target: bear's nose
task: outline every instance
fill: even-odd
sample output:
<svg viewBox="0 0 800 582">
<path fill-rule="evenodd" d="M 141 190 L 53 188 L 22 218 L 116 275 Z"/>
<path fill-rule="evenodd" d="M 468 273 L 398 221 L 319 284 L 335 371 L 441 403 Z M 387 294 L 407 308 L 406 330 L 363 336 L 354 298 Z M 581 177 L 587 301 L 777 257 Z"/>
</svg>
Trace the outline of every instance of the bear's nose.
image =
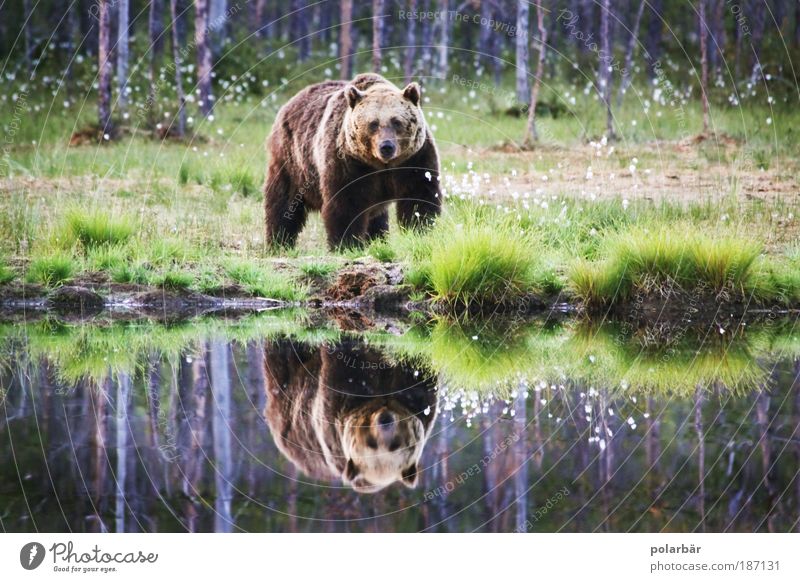
<svg viewBox="0 0 800 582">
<path fill-rule="evenodd" d="M 388 426 L 393 424 L 395 420 L 393 415 L 389 411 L 384 411 L 380 413 L 378 419 L 378 423 L 382 429 Z"/>
<path fill-rule="evenodd" d="M 395 154 L 396 149 L 396 145 L 391 141 L 383 141 L 380 145 L 379 150 L 381 157 L 388 160 Z"/>
</svg>

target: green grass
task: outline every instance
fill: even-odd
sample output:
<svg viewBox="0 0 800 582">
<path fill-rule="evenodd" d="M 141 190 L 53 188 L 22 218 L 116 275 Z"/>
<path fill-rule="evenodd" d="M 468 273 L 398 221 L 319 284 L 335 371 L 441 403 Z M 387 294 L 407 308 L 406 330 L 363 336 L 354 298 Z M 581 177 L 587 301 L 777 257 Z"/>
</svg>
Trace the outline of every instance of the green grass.
<svg viewBox="0 0 800 582">
<path fill-rule="evenodd" d="M 336 267 L 333 263 L 319 262 L 307 262 L 309 263 L 304 263 L 299 267 L 301 272 L 306 276 L 314 278 L 325 278 L 332 274 Z"/>
<path fill-rule="evenodd" d="M 47 256 L 43 256 L 32 259 L 27 269 L 26 276 L 26 280 L 31 283 L 37 283 L 49 287 L 56 287 L 66 282 L 71 279 L 78 269 L 76 262 L 72 256 L 64 253 L 57 253 Z"/>
<path fill-rule="evenodd" d="M 226 270 L 226 274 L 230 279 L 244 287 L 247 292 L 255 296 L 286 301 L 299 301 L 307 297 L 307 290 L 291 277 L 268 268 L 264 268 L 250 262 L 240 261 L 229 266 Z"/>
<path fill-rule="evenodd" d="M 123 268 L 129 259 L 130 255 L 129 250 L 121 245 L 104 245 L 89 249 L 86 255 L 86 268 L 93 270 L 113 272 Z"/>
<path fill-rule="evenodd" d="M 4 258 L 0 257 L 0 284 L 5 284 L 11 282 L 16 276 L 14 272 L 6 263 Z"/>
<path fill-rule="evenodd" d="M 151 279 L 151 275 L 150 271 L 140 264 L 121 264 L 110 269 L 111 280 L 116 283 L 125 284 L 147 285 Z"/>
<path fill-rule="evenodd" d="M 729 235 L 708 235 L 689 225 L 670 225 L 654 230 L 635 228 L 604 241 L 600 260 L 577 260 L 569 271 L 570 286 L 577 298 L 590 305 L 604 305 L 627 300 L 635 290 L 642 290 L 651 285 L 665 283 L 676 284 L 685 290 L 703 294 L 716 294 L 727 292 L 742 298 L 758 276 L 753 268 L 763 249 L 759 242 Z M 766 288 L 762 294 L 766 299 Z"/>
<path fill-rule="evenodd" d="M 177 270 L 172 270 L 152 278 L 151 284 L 170 290 L 187 290 L 192 287 L 195 281 L 194 276 L 188 272 Z"/>
<path fill-rule="evenodd" d="M 102 245 L 119 245 L 128 241 L 136 232 L 138 228 L 134 221 L 125 217 L 115 217 L 105 212 L 97 210 L 91 211 L 85 211 L 78 209 L 70 209 L 67 213 L 65 219 L 65 231 L 67 235 L 67 240 L 80 242 L 86 249 Z"/>
<path fill-rule="evenodd" d="M 398 258 L 406 264 L 405 281 L 417 289 L 426 291 L 434 300 L 454 309 L 482 307 L 511 302 L 521 297 L 535 293 L 548 293 L 559 290 L 562 285 L 549 262 L 542 260 L 540 235 L 531 228 L 525 229 L 515 218 L 475 205 L 455 205 L 426 233 L 406 231 L 389 238 Z"/>
</svg>

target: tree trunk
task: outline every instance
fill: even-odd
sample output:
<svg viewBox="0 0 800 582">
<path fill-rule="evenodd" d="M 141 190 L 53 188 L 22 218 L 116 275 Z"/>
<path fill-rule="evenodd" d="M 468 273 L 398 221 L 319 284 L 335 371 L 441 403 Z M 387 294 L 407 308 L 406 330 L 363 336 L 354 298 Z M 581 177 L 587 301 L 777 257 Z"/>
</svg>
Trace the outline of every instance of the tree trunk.
<svg viewBox="0 0 800 582">
<path fill-rule="evenodd" d="M 185 133 L 186 118 L 185 103 L 185 98 L 182 80 L 179 37 L 177 27 L 177 4 L 178 0 L 170 0 L 170 9 L 172 33 L 172 45 L 173 61 L 176 89 L 176 94 L 178 102 L 177 125 L 174 130 L 176 136 L 182 138 Z"/>
<path fill-rule="evenodd" d="M 373 36 L 372 41 L 372 64 L 373 72 L 380 73 L 382 62 L 382 57 L 381 50 L 384 21 L 383 17 L 384 5 L 383 0 L 373 0 L 372 3 L 372 32 Z"/>
<path fill-rule="evenodd" d="M 131 377 L 126 373 L 119 373 L 117 379 L 116 414 L 116 472 L 115 476 L 116 486 L 115 512 L 116 532 L 123 534 L 126 530 L 125 523 L 127 503 L 126 498 L 127 463 L 128 435 L 129 430 L 128 421 L 128 412 L 131 389 Z"/>
<path fill-rule="evenodd" d="M 750 5 L 753 16 L 752 36 L 750 38 L 754 62 L 751 73 L 750 84 L 755 85 L 760 79 L 762 66 L 761 63 L 761 51 L 764 34 L 765 34 L 766 20 L 765 10 L 766 0 L 754 0 Z"/>
<path fill-rule="evenodd" d="M 208 0 L 195 0 L 195 41 L 197 57 L 199 100 L 199 107 L 202 115 L 207 116 L 212 112 L 211 75 L 212 64 L 211 53 L 208 44 L 208 34 L 209 12 Z"/>
<path fill-rule="evenodd" d="M 709 129 L 709 116 L 708 85 L 707 39 L 708 34 L 705 9 L 706 0 L 698 0 L 699 6 L 700 32 L 701 70 L 701 92 L 703 111 L 703 134 L 707 134 Z"/>
<path fill-rule="evenodd" d="M 339 44 L 340 50 L 340 78 L 343 80 L 351 80 L 350 62 L 352 49 L 352 0 L 341 0 L 340 28 L 340 40 Z"/>
<path fill-rule="evenodd" d="M 598 80 L 601 99 L 606 109 L 606 133 L 609 140 L 614 139 L 615 135 L 614 132 L 613 119 L 611 107 L 611 74 L 610 65 L 612 57 L 611 52 L 611 31 L 610 26 L 611 4 L 611 0 L 602 0 L 602 5 L 600 13 L 600 38 L 601 50 L 599 56 L 599 61 Z"/>
<path fill-rule="evenodd" d="M 528 0 L 518 0 L 517 5 L 516 34 L 515 38 L 516 50 L 516 96 L 518 102 L 524 104 L 528 103 L 531 96 L 529 89 L 528 75 L 529 67 L 529 49 L 528 51 L 529 39 L 528 27 L 529 19 L 529 4 Z"/>
<path fill-rule="evenodd" d="M 23 22 L 24 44 L 24 60 L 28 77 L 30 80 L 33 74 L 32 59 L 31 51 L 32 53 L 32 13 L 30 5 L 30 0 L 23 0 L 24 21 Z"/>
<path fill-rule="evenodd" d="M 404 75 L 406 84 L 411 82 L 414 75 L 414 69 L 416 54 L 416 46 L 417 42 L 416 35 L 416 20 L 412 19 L 406 22 L 406 42 L 404 66 Z M 413 13 L 416 12 L 417 6 L 416 0 L 408 0 L 408 10 Z"/>
<path fill-rule="evenodd" d="M 796 0 L 795 5 L 795 13 L 794 36 L 794 43 L 795 47 L 800 46 L 800 2 Z M 800 527 L 800 520 L 798 523 L 798 527 Z M 798 478 L 799 483 L 800 482 L 800 478 Z"/>
<path fill-rule="evenodd" d="M 526 531 L 528 526 L 527 511 L 529 486 L 528 475 L 528 452 L 526 431 L 527 427 L 526 401 L 523 388 L 515 399 L 514 406 L 515 413 L 514 420 L 514 430 L 516 440 L 513 445 L 514 473 L 513 477 L 515 501 L 515 531 L 522 533 Z M 525 37 L 527 42 L 527 33 Z"/>
<path fill-rule="evenodd" d="M 227 0 L 209 0 L 209 10 L 207 20 L 209 43 L 212 57 L 212 61 L 220 58 L 224 41 L 227 35 L 227 19 L 226 15 L 227 9 Z"/>
<path fill-rule="evenodd" d="M 478 43 L 479 59 L 485 64 L 489 62 L 488 56 L 490 56 L 492 39 L 491 34 L 492 32 L 490 26 L 481 26 L 480 29 Z M 492 9 L 490 0 L 481 0 L 480 5 L 480 14 L 481 22 L 487 22 L 491 19 L 492 13 Z"/>
<path fill-rule="evenodd" d="M 99 61 L 98 80 L 98 101 L 99 127 L 104 136 L 112 131 L 111 114 L 111 86 L 112 66 L 110 58 L 110 9 L 109 0 L 99 0 L 99 10 L 98 57 Z"/>
<path fill-rule="evenodd" d="M 697 454 L 698 460 L 698 512 L 700 515 L 702 532 L 706 532 L 705 483 L 705 433 L 703 424 L 702 411 L 704 398 L 702 385 L 698 385 L 695 392 L 694 405 L 695 416 L 694 420 L 695 428 L 698 440 Z M 704 0 L 699 0 L 702 5 Z"/>
<path fill-rule="evenodd" d="M 127 89 L 128 75 L 129 53 L 129 0 L 117 0 L 118 4 L 118 18 L 117 41 L 117 81 L 119 94 L 118 101 L 119 107 L 123 112 L 127 107 Z"/>
<path fill-rule="evenodd" d="M 213 438 L 215 489 L 215 505 L 214 532 L 232 532 L 234 523 L 232 512 L 233 484 L 233 470 L 231 424 L 231 383 L 229 374 L 230 346 L 222 340 L 212 340 L 210 346 L 211 390 L 213 398 L 212 432 Z"/>
<path fill-rule="evenodd" d="M 525 147 L 530 147 L 532 143 L 538 141 L 538 132 L 536 126 L 536 108 L 544 69 L 547 43 L 547 29 L 544 23 L 544 12 L 545 8 L 542 6 L 543 0 L 540 0 L 540 3 L 536 5 L 537 23 L 537 27 L 539 35 L 539 51 L 537 63 L 537 69 L 531 91 L 526 132 L 524 143 Z"/>
<path fill-rule="evenodd" d="M 441 25 L 440 34 L 438 72 L 439 78 L 443 79 L 447 77 L 449 69 L 449 49 L 450 35 L 449 0 L 440 0 L 440 11 L 441 15 L 440 20 Z"/>
<path fill-rule="evenodd" d="M 633 26 L 628 46 L 626 51 L 625 62 L 617 98 L 617 107 L 621 106 L 623 97 L 629 86 L 632 78 L 632 73 L 633 57 L 637 42 L 640 25 L 646 4 L 646 0 L 641 0 L 639 6 Z"/>
<path fill-rule="evenodd" d="M 265 37 L 264 24 L 264 18 L 266 11 L 266 0 L 257 0 L 255 10 L 255 21 L 256 35 L 259 37 Z"/>
<path fill-rule="evenodd" d="M 663 8 L 663 0 L 653 0 L 651 3 L 650 20 L 647 33 L 646 49 L 651 63 L 655 63 L 660 59 L 662 47 L 661 42 L 663 27 L 663 23 L 661 15 Z M 655 75 L 655 71 L 654 67 L 650 66 L 647 71 L 652 79 Z"/>
<path fill-rule="evenodd" d="M 433 41 L 433 29 L 432 20 L 427 18 L 423 20 L 421 27 L 422 45 L 421 53 L 422 61 L 422 69 L 427 75 L 431 69 Z M 431 8 L 431 0 L 424 0 L 422 10 L 427 13 Z"/>
<path fill-rule="evenodd" d="M 147 106 L 148 117 L 153 120 L 153 108 L 155 103 L 156 95 L 155 63 L 156 59 L 156 47 L 158 34 L 159 10 L 160 6 L 158 0 L 151 0 L 149 5 L 148 26 L 149 51 L 148 66 L 148 78 L 149 88 Z"/>
<path fill-rule="evenodd" d="M 297 42 L 298 58 L 299 62 L 305 62 L 310 56 L 311 49 L 308 22 L 310 20 L 311 12 L 307 7 L 305 0 L 292 0 L 292 36 L 291 40 Z"/>
</svg>

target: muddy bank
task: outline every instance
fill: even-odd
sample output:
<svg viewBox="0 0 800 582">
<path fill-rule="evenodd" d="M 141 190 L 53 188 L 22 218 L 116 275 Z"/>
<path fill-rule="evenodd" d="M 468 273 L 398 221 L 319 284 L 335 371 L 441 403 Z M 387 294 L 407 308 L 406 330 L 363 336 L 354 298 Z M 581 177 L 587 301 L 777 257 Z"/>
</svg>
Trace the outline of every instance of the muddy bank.
<svg viewBox="0 0 800 582">
<path fill-rule="evenodd" d="M 301 282 L 308 288 L 308 297 L 302 301 L 289 301 L 252 295 L 239 285 L 231 284 L 206 294 L 186 289 L 171 289 L 138 285 L 109 283 L 104 277 L 88 275 L 52 290 L 35 284 L 11 283 L 0 286 L 0 321 L 19 321 L 54 315 L 65 320 L 85 320 L 101 315 L 120 320 L 149 319 L 177 321 L 204 315 L 228 316 L 270 310 L 300 307 L 319 312 L 340 323 L 341 330 L 358 331 L 373 328 L 372 321 L 385 316 L 403 319 L 413 315 L 425 317 L 448 316 L 479 319 L 500 318 L 509 319 L 568 315 L 594 320 L 624 321 L 634 329 L 659 327 L 668 336 L 672 330 L 718 323 L 722 328 L 746 314 L 776 317 L 799 312 L 784 306 L 756 304 L 724 295 L 699 295 L 665 287 L 653 292 L 636 294 L 626 301 L 607 306 L 583 305 L 567 292 L 544 296 L 532 294 L 510 298 L 506 301 L 492 304 L 448 305 L 437 303 L 404 282 L 402 266 L 396 263 L 356 260 L 346 263 L 334 273 L 323 276 L 307 276 Z"/>
</svg>

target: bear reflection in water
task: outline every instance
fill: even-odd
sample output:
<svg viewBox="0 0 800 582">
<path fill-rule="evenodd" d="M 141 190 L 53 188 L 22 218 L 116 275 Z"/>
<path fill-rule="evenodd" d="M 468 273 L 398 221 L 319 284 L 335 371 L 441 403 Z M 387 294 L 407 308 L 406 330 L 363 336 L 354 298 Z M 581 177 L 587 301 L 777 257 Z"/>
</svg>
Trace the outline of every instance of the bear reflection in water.
<svg viewBox="0 0 800 582">
<path fill-rule="evenodd" d="M 272 435 L 279 449 L 295 466 L 314 479 L 329 481 L 341 480 L 358 492 L 375 493 L 398 480 L 410 488 L 417 484 L 420 458 L 436 414 L 436 381 L 422 371 L 387 361 L 380 353 L 355 340 L 314 348 L 292 340 L 280 340 L 265 347 L 265 373 L 267 396 L 266 415 Z"/>
</svg>

